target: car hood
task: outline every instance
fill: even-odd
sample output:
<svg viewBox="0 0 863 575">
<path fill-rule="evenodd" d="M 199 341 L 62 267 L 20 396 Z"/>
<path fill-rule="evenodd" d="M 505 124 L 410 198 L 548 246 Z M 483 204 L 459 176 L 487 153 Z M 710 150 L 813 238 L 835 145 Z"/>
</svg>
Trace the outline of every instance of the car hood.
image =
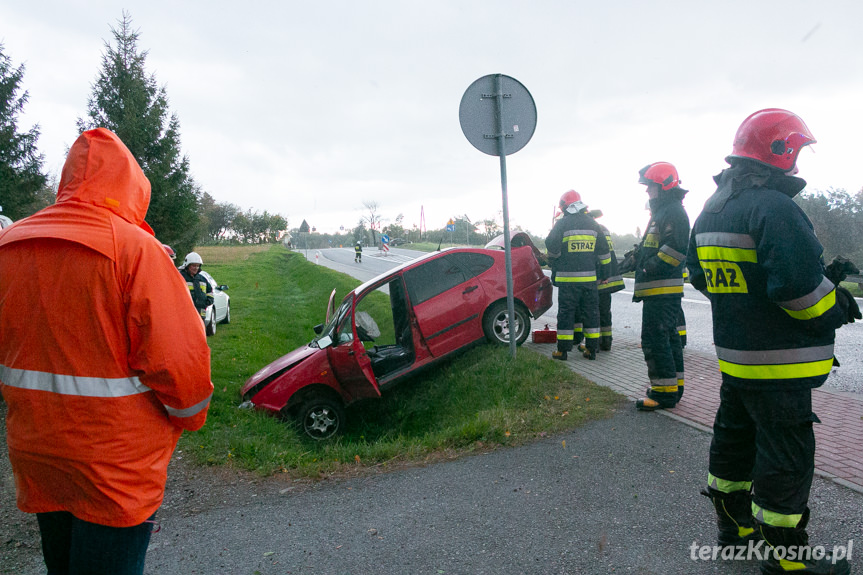
<svg viewBox="0 0 863 575">
<path fill-rule="evenodd" d="M 308 357 L 320 351 L 320 348 L 310 346 L 306 345 L 291 352 L 274 361 L 263 368 L 253 375 L 246 383 L 243 388 L 243 392 L 265 379 L 273 375 L 283 371 L 301 362 Z"/>
</svg>

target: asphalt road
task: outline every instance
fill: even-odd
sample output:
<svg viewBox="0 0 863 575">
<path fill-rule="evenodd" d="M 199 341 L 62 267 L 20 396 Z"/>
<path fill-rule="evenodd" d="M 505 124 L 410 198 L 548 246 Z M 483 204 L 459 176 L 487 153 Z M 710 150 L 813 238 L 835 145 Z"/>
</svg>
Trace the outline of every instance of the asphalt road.
<svg viewBox="0 0 863 575">
<path fill-rule="evenodd" d="M 708 500 L 698 494 L 705 482 L 709 435 L 655 414 L 634 412 L 627 403 L 614 417 L 532 444 L 437 464 L 333 482 L 321 482 L 301 492 L 275 479 L 248 485 L 228 504 L 189 517 L 163 513 L 162 531 L 153 537 L 145 572 L 152 575 L 227 574 L 581 574 L 626 573 L 648 574 L 757 573 L 757 564 L 751 561 L 693 561 L 690 548 L 693 543 L 712 545 L 715 537 L 714 512 Z M 854 552 L 863 547 L 863 495 L 817 478 L 810 503 L 813 517 L 810 532 L 813 544 L 855 541 Z M 857 572 L 863 571 L 863 551 L 851 555 Z"/>
</svg>

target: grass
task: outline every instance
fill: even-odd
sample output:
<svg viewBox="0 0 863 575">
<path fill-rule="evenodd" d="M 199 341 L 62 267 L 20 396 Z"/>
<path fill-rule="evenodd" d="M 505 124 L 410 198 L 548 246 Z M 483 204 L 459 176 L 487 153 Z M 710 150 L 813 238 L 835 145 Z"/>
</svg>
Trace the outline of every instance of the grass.
<svg viewBox="0 0 863 575">
<path fill-rule="evenodd" d="M 315 477 L 335 473 L 354 472 L 365 467 L 412 463 L 516 444 L 576 427 L 590 420 L 609 416 L 622 399 L 611 391 L 588 382 L 561 364 L 522 348 L 513 361 L 506 348 L 480 345 L 442 362 L 385 392 L 381 400 L 367 400 L 349 408 L 346 434 L 332 441 L 316 442 L 304 437 L 292 426 L 266 414 L 238 409 L 240 388 L 247 378 L 266 364 L 311 340 L 314 325 L 323 321 L 327 299 L 331 290 L 337 288 L 337 302 L 360 282 L 344 275 L 311 263 L 279 246 L 251 251 L 245 247 L 201 248 L 206 268 L 218 282 L 230 285 L 232 324 L 219 326 L 216 336 L 208 338 L 212 353 L 212 378 L 215 390 L 206 426 L 198 432 L 184 434 L 179 448 L 202 464 L 226 464 L 267 474 L 282 472 L 297 477 Z"/>
<path fill-rule="evenodd" d="M 859 284 L 855 282 L 841 282 L 841 285 L 846 288 L 856 297 L 863 297 L 863 289 L 860 288 L 863 284 Z"/>
</svg>

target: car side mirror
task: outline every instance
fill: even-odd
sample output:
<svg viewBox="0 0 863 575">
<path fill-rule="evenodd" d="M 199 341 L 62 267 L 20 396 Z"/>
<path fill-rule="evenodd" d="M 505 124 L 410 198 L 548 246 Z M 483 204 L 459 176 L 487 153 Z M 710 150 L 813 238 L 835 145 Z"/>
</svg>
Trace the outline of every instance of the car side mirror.
<svg viewBox="0 0 863 575">
<path fill-rule="evenodd" d="M 222 291 L 229 289 L 229 286 L 227 285 L 220 285 L 219 287 L 218 285 L 218 289 Z"/>
<path fill-rule="evenodd" d="M 322 333 L 324 326 L 324 324 L 319 324 L 315 326 L 314 325 L 313 329 L 316 335 L 320 335 Z"/>
</svg>

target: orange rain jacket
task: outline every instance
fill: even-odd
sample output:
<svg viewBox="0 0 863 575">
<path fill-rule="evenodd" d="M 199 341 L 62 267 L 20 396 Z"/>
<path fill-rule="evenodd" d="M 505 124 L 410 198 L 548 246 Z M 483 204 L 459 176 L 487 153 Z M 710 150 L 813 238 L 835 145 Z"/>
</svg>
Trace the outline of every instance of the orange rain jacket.
<svg viewBox="0 0 863 575">
<path fill-rule="evenodd" d="M 183 429 L 198 430 L 204 423 L 213 387 L 210 381 L 210 356 L 202 323 L 189 299 L 188 290 L 144 219 L 150 200 L 150 184 L 130 152 L 115 134 L 101 128 L 83 133 L 71 148 L 62 173 L 56 203 L 0 232 L 0 389 L 8 405 L 7 442 L 16 485 L 18 508 L 29 513 L 68 511 L 81 520 L 121 528 L 140 524 L 156 511 L 163 498 L 168 462 Z"/>
</svg>

